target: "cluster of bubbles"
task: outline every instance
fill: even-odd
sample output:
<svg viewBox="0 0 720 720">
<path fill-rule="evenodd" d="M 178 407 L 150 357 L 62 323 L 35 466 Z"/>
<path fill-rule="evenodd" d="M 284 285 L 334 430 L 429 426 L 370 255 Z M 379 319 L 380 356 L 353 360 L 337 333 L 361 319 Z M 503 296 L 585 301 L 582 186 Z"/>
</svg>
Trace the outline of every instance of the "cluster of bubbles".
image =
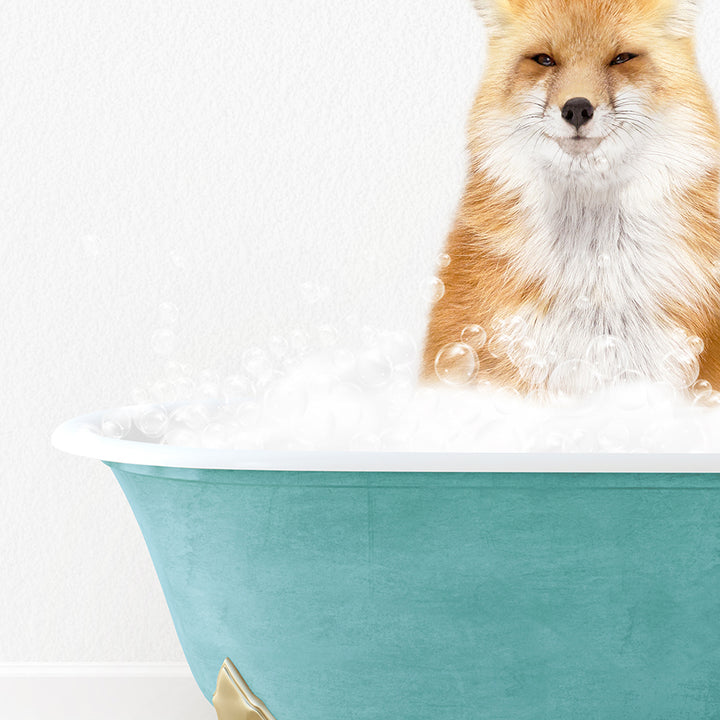
<svg viewBox="0 0 720 720">
<path fill-rule="evenodd" d="M 147 440 L 174 445 L 221 448 L 283 447 L 289 449 L 310 449 L 317 443 L 337 442 L 341 436 L 348 439 L 347 447 L 374 444 L 368 438 L 382 413 L 397 414 L 414 392 L 416 381 L 416 344 L 408 334 L 363 328 L 358 345 L 352 348 L 341 346 L 334 328 L 323 324 L 311 332 L 295 331 L 288 337 L 273 336 L 265 347 L 252 347 L 245 350 L 233 373 L 221 375 L 217 370 L 207 369 L 194 373 L 190 367 L 175 360 L 166 360 L 163 377 L 148 385 L 132 390 L 133 406 L 109 411 L 102 420 L 102 433 L 108 437 Z M 152 336 L 156 351 L 166 352 L 168 331 Z M 360 437 L 362 429 L 368 437 Z"/>
<path fill-rule="evenodd" d="M 439 301 L 445 294 L 445 284 L 439 277 L 433 276 L 427 281 L 424 293 L 424 297 L 427 303 L 431 305 Z M 443 253 L 438 256 L 436 263 L 438 269 L 442 269 L 446 268 L 450 265 L 451 259 L 448 254 Z"/>
<path fill-rule="evenodd" d="M 520 315 L 507 318 L 493 318 L 491 325 L 493 333 L 490 337 L 480 325 L 473 324 L 465 327 L 457 341 L 445 345 L 437 354 L 435 360 L 435 372 L 439 380 L 455 388 L 482 381 L 481 353 L 495 361 L 505 362 L 534 397 L 559 401 L 578 394 L 589 395 L 613 385 L 626 386 L 641 383 L 645 375 L 633 367 L 631 351 L 621 338 L 606 334 L 593 337 L 577 358 L 559 360 L 556 353 L 541 350 L 529 331 L 528 323 Z M 682 329 L 678 328 L 669 335 L 668 343 L 669 351 L 661 359 L 656 374 L 660 383 L 669 385 L 677 391 L 688 391 L 697 402 L 719 402 L 720 394 L 714 393 L 709 383 L 699 380 L 700 366 L 699 357 L 705 348 L 701 337 L 686 334 Z"/>
<path fill-rule="evenodd" d="M 265 346 L 246 348 L 230 373 L 209 369 L 197 371 L 172 358 L 177 342 L 178 309 L 165 302 L 159 309 L 160 328 L 152 336 L 153 351 L 165 360 L 162 378 L 132 391 L 132 406 L 106 412 L 98 429 L 104 436 L 177 446 L 221 449 L 497 452 L 709 452 L 720 425 L 720 394 L 699 378 L 698 355 L 704 350 L 701 339 L 678 332 L 674 351 L 663 361 L 670 381 L 650 384 L 633 371 L 624 369 L 625 348 L 619 339 L 604 335 L 593 340 L 581 359 L 559 363 L 538 351 L 520 317 L 493 320 L 489 332 L 474 323 L 464 328 L 457 340 L 438 351 L 434 366 L 437 383 L 419 383 L 420 360 L 416 340 L 405 332 L 362 328 L 353 344 L 343 344 L 334 328 L 324 325 L 270 338 Z M 482 353 L 511 362 L 530 387 L 543 388 L 544 397 L 538 391 L 521 394 L 512 387 L 499 388 L 476 377 Z M 302 291 L 310 303 L 323 295 L 310 285 Z M 581 382 L 592 391 L 581 395 L 567 391 Z"/>
</svg>

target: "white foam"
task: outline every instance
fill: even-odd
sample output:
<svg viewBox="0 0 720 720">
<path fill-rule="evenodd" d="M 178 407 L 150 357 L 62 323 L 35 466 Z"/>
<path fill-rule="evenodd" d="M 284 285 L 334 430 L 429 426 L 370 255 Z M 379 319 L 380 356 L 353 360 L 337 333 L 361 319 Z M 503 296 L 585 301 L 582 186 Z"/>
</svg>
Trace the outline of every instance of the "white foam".
<svg viewBox="0 0 720 720">
<path fill-rule="evenodd" d="M 707 386 L 695 387 L 695 395 L 668 385 L 645 382 L 629 371 L 625 381 L 580 398 L 555 392 L 551 397 L 522 397 L 514 390 L 485 384 L 461 387 L 423 386 L 417 383 L 418 357 L 412 339 L 400 332 L 366 332 L 364 344 L 352 348 L 336 345 L 333 333 L 325 333 L 325 347 L 308 354 L 306 336 L 287 343 L 274 338 L 268 351 L 254 347 L 242 354 L 242 367 L 225 378 L 210 370 L 194 376 L 178 362 L 168 362 L 166 377 L 153 383 L 147 392 L 158 402 L 134 408 L 132 426 L 117 416 L 104 418 L 103 426 L 110 437 L 124 437 L 153 443 L 218 449 L 513 453 L 706 453 L 720 450 L 720 396 Z"/>
</svg>

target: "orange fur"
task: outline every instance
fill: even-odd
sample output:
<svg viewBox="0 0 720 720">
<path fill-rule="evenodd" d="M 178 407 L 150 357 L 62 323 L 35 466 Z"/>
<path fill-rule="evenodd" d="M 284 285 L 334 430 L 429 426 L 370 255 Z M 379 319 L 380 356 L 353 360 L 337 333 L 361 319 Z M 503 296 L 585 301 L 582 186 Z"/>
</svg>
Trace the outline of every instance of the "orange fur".
<svg viewBox="0 0 720 720">
<path fill-rule="evenodd" d="M 487 70 L 471 112 L 469 127 L 470 169 L 457 217 L 444 249 L 452 261 L 440 276 L 447 290 L 431 311 L 424 353 L 422 375 L 427 381 L 435 378 L 434 362 L 440 348 L 459 340 L 464 326 L 479 323 L 491 337 L 493 318 L 510 316 L 529 306 L 539 318 L 556 299 L 540 280 L 518 271 L 516 259 L 534 231 L 516 189 L 508 188 L 488 171 L 486 161 L 496 139 L 488 132 L 489 118 L 504 114 L 510 119 L 517 111 L 517 98 L 532 88 L 542 87 L 548 107 L 562 107 L 569 98 L 587 97 L 595 107 L 612 106 L 617 93 L 629 86 L 649 95 L 654 112 L 682 103 L 695 118 L 700 133 L 716 158 L 720 158 L 720 131 L 711 100 L 697 68 L 692 37 L 675 31 L 677 0 L 492 0 Z M 680 240 L 703 270 L 700 274 L 707 287 L 693 303 L 671 301 L 674 293 L 670 287 L 664 311 L 682 327 L 705 340 L 705 350 L 701 356 L 701 375 L 720 390 L 720 289 L 713 266 L 720 258 L 720 220 L 718 216 L 718 189 L 720 185 L 720 165 L 716 160 L 703 177 L 668 195 L 667 202 L 677 208 L 681 221 Z M 480 352 L 478 377 L 528 390 L 516 367 L 506 359 L 495 359 L 486 348 Z M 557 67 L 543 67 L 531 58 L 542 52 L 557 60 Z M 639 56 L 627 64 L 611 65 L 612 58 L 625 51 Z M 487 6 L 491 0 L 475 0 Z"/>
</svg>

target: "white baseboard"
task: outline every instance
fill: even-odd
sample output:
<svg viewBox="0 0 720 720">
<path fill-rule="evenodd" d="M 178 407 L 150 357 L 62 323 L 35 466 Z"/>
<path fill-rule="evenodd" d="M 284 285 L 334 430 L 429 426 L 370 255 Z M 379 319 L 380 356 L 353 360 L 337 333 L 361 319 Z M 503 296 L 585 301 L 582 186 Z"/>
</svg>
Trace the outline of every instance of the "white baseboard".
<svg viewBox="0 0 720 720">
<path fill-rule="evenodd" d="M 0 663 L 0 717 L 15 720 L 92 720 L 210 720 L 216 720 L 215 708 L 204 698 L 185 663 L 112 663 L 92 664 L 64 663 L 58 664 L 36 663 Z"/>
<path fill-rule="evenodd" d="M 141 677 L 192 678 L 191 671 L 186 663 L 129 663 L 0 663 L 0 678 L 45 677 L 80 677 L 87 678 L 110 677 L 114 678 Z"/>
</svg>

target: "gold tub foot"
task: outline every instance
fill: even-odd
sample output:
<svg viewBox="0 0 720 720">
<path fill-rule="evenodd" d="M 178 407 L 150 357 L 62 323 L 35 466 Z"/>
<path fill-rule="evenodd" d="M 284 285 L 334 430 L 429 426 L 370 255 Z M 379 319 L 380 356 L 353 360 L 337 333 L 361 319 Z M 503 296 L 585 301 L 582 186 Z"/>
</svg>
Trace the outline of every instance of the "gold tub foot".
<svg viewBox="0 0 720 720">
<path fill-rule="evenodd" d="M 263 702 L 254 695 L 230 659 L 226 658 L 219 673 L 215 692 L 213 696 L 213 704 L 217 712 L 218 720 L 276 720 L 266 707 Z"/>
</svg>

